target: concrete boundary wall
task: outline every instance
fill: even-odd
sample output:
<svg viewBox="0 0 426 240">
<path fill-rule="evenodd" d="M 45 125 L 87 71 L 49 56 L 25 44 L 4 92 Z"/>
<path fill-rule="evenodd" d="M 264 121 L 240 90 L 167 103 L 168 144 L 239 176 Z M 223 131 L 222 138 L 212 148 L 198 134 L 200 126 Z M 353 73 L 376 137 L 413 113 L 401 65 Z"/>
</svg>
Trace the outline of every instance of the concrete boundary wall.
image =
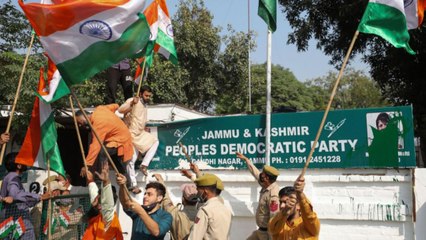
<svg viewBox="0 0 426 240">
<path fill-rule="evenodd" d="M 413 201 L 412 174 L 414 170 L 406 169 L 395 170 L 391 169 L 308 169 L 305 179 L 307 183 L 305 191 L 320 219 L 321 223 L 320 239 L 334 240 L 369 239 L 383 239 L 401 240 L 410 239 L 426 239 L 426 227 L 419 227 L 421 221 L 425 222 L 426 209 L 424 203 L 426 199 L 426 177 L 419 178 L 416 191 L 424 194 L 417 201 Z M 244 239 L 256 228 L 254 214 L 257 205 L 260 187 L 247 170 L 224 170 L 222 171 L 208 171 L 219 176 L 225 184 L 225 190 L 222 194 L 226 204 L 232 209 L 233 215 L 231 235 L 231 239 Z M 151 174 L 157 172 L 162 174 L 174 202 L 180 202 L 181 196 L 179 185 L 190 181 L 182 176 L 179 171 L 151 171 Z M 293 170 L 280 170 L 280 175 L 277 183 L 282 187 L 292 184 L 300 173 L 300 169 Z M 120 210 L 120 219 L 124 231 L 131 232 L 131 220 Z M 422 210 L 421 214 L 417 214 L 419 232 L 415 233 L 413 218 L 413 202 L 416 202 L 417 210 Z M 140 187 L 145 187 L 145 182 L 153 179 L 145 179 L 139 178 Z M 425 176 L 426 170 L 415 170 Z M 139 194 L 138 198 L 141 200 L 143 196 Z"/>
</svg>

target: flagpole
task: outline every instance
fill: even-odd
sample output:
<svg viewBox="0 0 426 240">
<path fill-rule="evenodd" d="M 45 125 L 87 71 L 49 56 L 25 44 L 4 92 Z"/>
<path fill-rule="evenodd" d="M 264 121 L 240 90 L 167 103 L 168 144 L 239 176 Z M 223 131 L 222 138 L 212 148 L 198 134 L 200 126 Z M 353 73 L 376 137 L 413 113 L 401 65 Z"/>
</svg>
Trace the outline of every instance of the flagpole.
<svg viewBox="0 0 426 240">
<path fill-rule="evenodd" d="M 251 57 L 251 40 L 250 21 L 250 0 L 247 1 L 248 5 L 248 89 L 249 107 L 249 113 L 253 112 L 252 111 L 252 107 L 251 90 L 251 61 L 250 63 Z"/>
<path fill-rule="evenodd" d="M 30 42 L 29 47 L 28 47 L 24 63 L 22 68 L 15 95 L 14 100 L 11 111 L 9 115 L 9 119 L 8 122 L 5 133 L 9 133 L 11 126 L 12 121 L 17 103 L 22 83 L 23 77 L 26 67 L 35 37 L 35 33 L 33 33 Z M 7 143 L 4 143 L 1 150 L 0 157 L 0 165 L 2 165 L 4 155 Z"/>
<path fill-rule="evenodd" d="M 117 168 L 112 159 L 106 148 L 101 140 L 99 136 L 93 127 L 93 126 L 90 121 L 82 106 L 74 92 L 73 89 L 70 89 L 70 91 L 72 95 L 77 103 L 79 107 L 79 108 L 83 114 L 84 118 L 86 119 L 87 123 L 92 131 L 96 139 L 99 143 L 102 149 L 106 155 L 108 160 L 114 171 L 118 174 L 120 173 Z M 124 185 L 125 189 L 125 191 L 127 194 L 130 199 L 131 197 L 126 185 Z M 127 180 L 130 181 L 130 179 Z"/>
<path fill-rule="evenodd" d="M 69 97 L 69 100 L 72 111 L 74 122 L 75 127 L 79 143 L 80 148 L 83 161 L 83 163 L 86 171 L 87 173 L 88 169 L 85 156 L 84 150 L 82 142 L 80 133 L 79 128 L 75 114 L 75 110 L 73 106 L 73 102 L 71 94 Z"/>
<path fill-rule="evenodd" d="M 51 238 L 51 224 L 52 216 L 51 201 L 51 197 L 49 197 L 48 202 L 48 213 L 47 217 L 48 223 L 48 240 L 52 239 Z M 48 178 L 48 192 L 50 196 L 51 194 L 51 189 L 50 172 L 50 158 L 47 158 L 47 162 Z"/>
<path fill-rule="evenodd" d="M 328 104 L 324 113 L 323 116 L 322 120 L 317 132 L 314 142 L 312 146 L 304 167 L 301 172 L 300 176 L 304 176 L 306 172 L 310 162 L 320 136 L 323 128 L 332 103 L 338 87 L 340 81 L 351 53 L 354 45 L 359 34 L 359 31 L 356 31 L 353 37 L 348 50 L 345 57 L 341 68 L 331 94 L 330 97 Z"/>
<path fill-rule="evenodd" d="M 189 163 L 193 163 L 192 162 L 189 155 L 188 154 L 185 147 L 182 143 L 183 142 L 179 142 L 179 144 L 182 149 L 183 153 L 184 153 L 186 158 L 189 162 Z"/>
<path fill-rule="evenodd" d="M 140 92 L 142 84 L 143 78 L 145 71 L 146 59 L 145 57 L 144 61 L 141 74 L 140 77 L 140 81 L 139 83 L 137 92 L 136 97 L 139 97 Z"/>
<path fill-rule="evenodd" d="M 266 94 L 267 95 L 266 102 L 266 120 L 265 143 L 266 147 L 265 156 L 265 163 L 266 165 L 270 165 L 270 144 L 271 138 L 270 140 L 271 118 L 271 59 L 272 37 L 272 33 L 268 28 L 267 39 L 267 69 Z"/>
</svg>

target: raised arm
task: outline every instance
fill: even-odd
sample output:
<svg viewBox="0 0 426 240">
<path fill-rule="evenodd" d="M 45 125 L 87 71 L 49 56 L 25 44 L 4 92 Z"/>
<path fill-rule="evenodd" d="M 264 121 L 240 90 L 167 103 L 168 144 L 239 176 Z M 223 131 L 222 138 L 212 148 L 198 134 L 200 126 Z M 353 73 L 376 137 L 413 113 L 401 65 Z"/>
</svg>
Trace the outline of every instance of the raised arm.
<svg viewBox="0 0 426 240">
<path fill-rule="evenodd" d="M 160 233 L 160 228 L 159 226 L 149 215 L 142 207 L 140 204 L 130 199 L 125 190 L 126 180 L 127 182 L 126 177 L 121 174 L 117 174 L 117 182 L 120 186 L 119 195 L 120 201 L 125 209 L 130 210 L 136 214 L 144 223 L 147 229 L 150 233 L 151 235 L 155 236 L 159 236 L 161 232 Z"/>
<path fill-rule="evenodd" d="M 103 183 L 103 186 L 101 196 L 101 206 L 102 206 L 101 210 L 102 218 L 105 224 L 105 229 L 108 229 L 113 219 L 114 215 L 114 199 L 112 191 L 112 187 L 110 182 L 109 173 L 109 167 L 108 162 L 105 162 L 102 167 L 102 173 L 94 172 Z"/>
<path fill-rule="evenodd" d="M 251 161 L 250 159 L 249 159 L 244 155 L 238 152 L 237 153 L 237 157 L 245 161 L 249 170 L 253 176 L 258 182 L 259 180 L 259 176 L 260 172 L 257 168 Z"/>
<path fill-rule="evenodd" d="M 318 218 L 316 214 L 313 210 L 311 203 L 303 192 L 305 184 L 305 180 L 303 176 L 299 176 L 295 182 L 294 187 L 296 191 L 297 197 L 299 200 L 301 215 L 306 229 L 310 234 L 314 236 L 318 236 L 320 231 L 320 223 Z"/>
</svg>

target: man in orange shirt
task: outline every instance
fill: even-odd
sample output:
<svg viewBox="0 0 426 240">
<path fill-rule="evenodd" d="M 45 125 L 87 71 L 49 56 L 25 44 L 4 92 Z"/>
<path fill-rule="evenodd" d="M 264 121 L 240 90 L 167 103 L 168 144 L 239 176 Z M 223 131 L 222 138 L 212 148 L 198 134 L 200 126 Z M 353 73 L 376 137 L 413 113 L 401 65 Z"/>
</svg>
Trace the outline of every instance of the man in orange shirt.
<svg viewBox="0 0 426 240">
<path fill-rule="evenodd" d="M 100 194 L 97 186 L 94 182 L 92 173 L 90 171 L 86 173 L 92 207 L 86 215 L 88 222 L 88 226 L 83 236 L 83 239 L 88 240 L 111 240 L 109 239 L 123 240 L 123 236 L 120 223 L 117 215 L 114 209 L 117 198 L 117 194 L 113 192 L 112 186 L 109 179 L 109 167 L 108 163 L 104 163 L 101 174 L 97 172 L 94 173 L 102 180 L 103 186 Z"/>
<path fill-rule="evenodd" d="M 303 176 L 300 176 L 295 182 L 293 187 L 284 187 L 279 191 L 280 205 L 280 211 L 269 223 L 268 228 L 273 240 L 281 239 L 304 240 L 317 240 L 319 235 L 320 227 L 320 222 L 309 201 L 303 192 L 305 184 L 305 180 Z"/>
<path fill-rule="evenodd" d="M 119 108 L 118 104 L 111 104 L 109 105 L 101 105 L 97 107 L 92 114 L 86 114 L 93 127 L 93 131 L 95 131 L 107 149 L 109 154 L 112 158 L 119 172 L 123 174 L 127 175 L 125 164 L 131 160 L 133 153 L 132 139 L 129 130 L 122 120 L 114 113 Z M 97 171 L 99 172 L 102 167 L 103 162 L 107 161 L 107 157 L 100 144 L 92 131 L 92 140 L 89 148 L 89 152 L 86 158 L 86 162 L 92 172 Z M 77 121 L 80 126 L 87 126 L 88 124 L 83 114 L 81 111 L 77 111 L 76 114 Z M 85 169 L 83 166 L 81 173 L 82 176 L 84 176 Z"/>
</svg>

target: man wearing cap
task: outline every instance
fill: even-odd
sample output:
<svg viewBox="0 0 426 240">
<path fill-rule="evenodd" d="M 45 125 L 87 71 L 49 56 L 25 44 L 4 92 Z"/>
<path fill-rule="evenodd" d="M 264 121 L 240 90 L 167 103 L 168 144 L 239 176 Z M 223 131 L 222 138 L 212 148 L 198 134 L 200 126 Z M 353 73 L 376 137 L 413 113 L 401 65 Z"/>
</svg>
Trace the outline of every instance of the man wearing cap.
<svg viewBox="0 0 426 240">
<path fill-rule="evenodd" d="M 197 186 L 193 183 L 188 183 L 181 186 L 182 196 L 182 204 L 174 205 L 170 198 L 167 188 L 165 196 L 162 202 L 162 208 L 168 212 L 172 215 L 173 219 L 172 225 L 170 230 L 172 237 L 172 239 L 177 240 L 186 239 L 189 234 L 198 210 L 197 210 L 196 206 L 198 197 Z M 164 185 L 164 180 L 160 174 L 153 174 L 157 181 Z"/>
<path fill-rule="evenodd" d="M 232 215 L 230 210 L 220 201 L 218 197 L 223 189 L 224 187 L 222 182 L 216 175 L 207 173 L 196 179 L 195 182 L 200 200 L 204 204 L 199 209 L 189 236 L 188 240 L 215 239 L 228 239 L 229 237 L 230 228 Z"/>
<path fill-rule="evenodd" d="M 268 224 L 271 219 L 279 212 L 279 199 L 278 195 L 279 191 L 279 187 L 276 182 L 279 172 L 276 168 L 266 165 L 264 167 L 261 173 L 256 167 L 247 157 L 240 153 L 237 153 L 237 157 L 245 161 L 251 174 L 253 175 L 260 185 L 261 187 L 258 206 L 256 212 L 256 222 L 258 229 L 253 232 L 247 239 L 250 240 L 266 240 L 270 238 L 268 231 Z"/>
</svg>

